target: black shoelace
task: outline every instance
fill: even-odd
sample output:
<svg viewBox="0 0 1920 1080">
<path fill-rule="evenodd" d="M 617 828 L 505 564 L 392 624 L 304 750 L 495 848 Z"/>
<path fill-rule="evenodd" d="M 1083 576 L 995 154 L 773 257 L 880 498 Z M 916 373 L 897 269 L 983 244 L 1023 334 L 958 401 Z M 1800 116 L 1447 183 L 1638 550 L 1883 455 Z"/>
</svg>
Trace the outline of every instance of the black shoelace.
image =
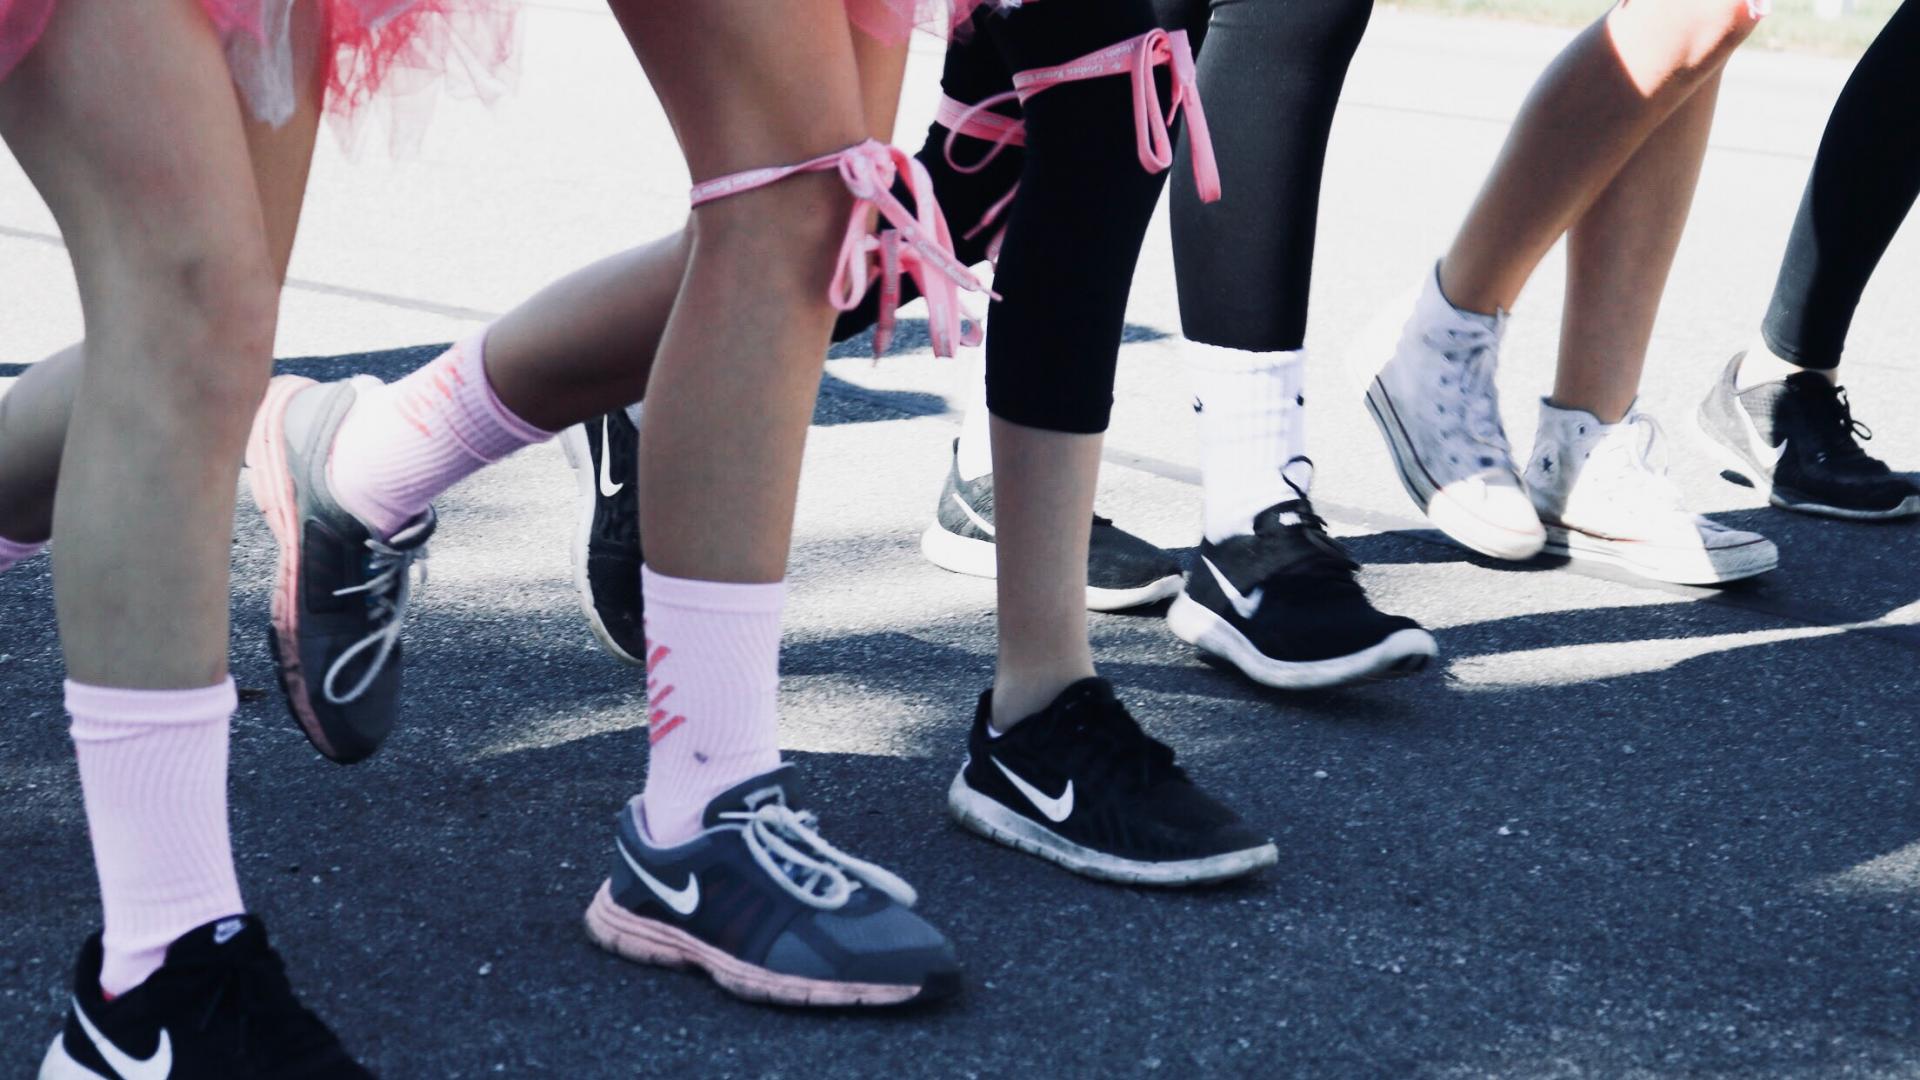
<svg viewBox="0 0 1920 1080">
<path fill-rule="evenodd" d="M 1805 380 L 1802 397 L 1814 441 L 1816 458 L 1828 464 L 1858 468 L 1871 464 L 1879 464 L 1860 446 L 1860 442 L 1873 439 L 1872 430 L 1852 416 L 1850 402 L 1844 388 L 1834 387 L 1818 379 L 1819 386 L 1812 385 L 1815 380 Z"/>
<path fill-rule="evenodd" d="M 1122 704 L 1109 698 L 1086 696 L 1068 701 L 1048 719 L 1052 729 L 1045 733 L 1050 742 L 1060 743 L 1063 763 L 1071 774 L 1098 788 L 1114 787 L 1121 790 L 1144 791 L 1169 781 L 1189 782 L 1184 770 L 1175 764 L 1174 750 L 1147 735 Z"/>
</svg>

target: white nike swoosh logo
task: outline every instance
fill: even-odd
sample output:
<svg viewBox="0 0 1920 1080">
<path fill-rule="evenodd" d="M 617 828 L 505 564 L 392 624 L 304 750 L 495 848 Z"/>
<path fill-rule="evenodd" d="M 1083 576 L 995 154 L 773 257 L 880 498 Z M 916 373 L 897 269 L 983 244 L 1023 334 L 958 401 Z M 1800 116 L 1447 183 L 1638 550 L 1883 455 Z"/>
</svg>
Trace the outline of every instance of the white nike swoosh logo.
<svg viewBox="0 0 1920 1080">
<path fill-rule="evenodd" d="M 1264 587 L 1256 588 L 1251 595 L 1242 594 L 1210 560 L 1202 555 L 1202 561 L 1207 567 L 1237 613 L 1244 619 L 1252 620 L 1258 611 L 1264 596 Z"/>
<path fill-rule="evenodd" d="M 613 498 L 625 487 L 625 482 L 614 484 L 610 469 L 610 455 L 608 451 L 610 424 L 610 417 L 602 415 L 602 439 L 599 475 L 599 490 L 602 497 Z"/>
<path fill-rule="evenodd" d="M 169 1033 L 162 1027 L 157 1047 L 151 1055 L 144 1059 L 135 1058 L 123 1051 L 96 1028 L 76 998 L 72 1006 L 83 1030 L 105 1062 L 124 1080 L 167 1080 L 171 1073 L 172 1055 Z"/>
<path fill-rule="evenodd" d="M 700 895 L 698 878 L 690 875 L 686 886 L 678 890 L 670 888 L 648 873 L 629 853 L 622 842 L 616 841 L 616 846 L 629 867 L 660 901 L 682 917 L 690 916 L 699 907 Z"/>
<path fill-rule="evenodd" d="M 996 758 L 990 758 L 996 767 L 1047 819 L 1055 823 L 1064 822 L 1072 813 L 1074 802 L 1074 789 L 1072 781 L 1068 781 L 1064 791 L 1059 797 L 1049 797 L 1008 768 Z"/>
<path fill-rule="evenodd" d="M 1789 440 L 1783 439 L 1777 447 L 1768 444 L 1766 440 L 1758 431 L 1757 426 L 1750 416 L 1744 414 L 1744 409 L 1741 409 L 1740 425 L 1749 445 L 1749 451 L 1757 463 L 1763 463 L 1769 474 L 1777 470 L 1779 463 L 1786 454 Z"/>
<path fill-rule="evenodd" d="M 952 492 L 948 495 L 973 525 L 990 537 L 995 535 L 994 525 L 987 521 L 965 502 L 957 492 Z"/>
</svg>

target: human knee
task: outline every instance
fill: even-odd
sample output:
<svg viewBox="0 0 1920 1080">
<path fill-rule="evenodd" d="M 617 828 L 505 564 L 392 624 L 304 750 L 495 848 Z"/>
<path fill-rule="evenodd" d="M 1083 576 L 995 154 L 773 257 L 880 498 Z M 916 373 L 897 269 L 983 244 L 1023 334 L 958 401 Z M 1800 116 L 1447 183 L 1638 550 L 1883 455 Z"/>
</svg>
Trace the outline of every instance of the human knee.
<svg viewBox="0 0 1920 1080">
<path fill-rule="evenodd" d="M 1616 39 L 1622 48 L 1654 54 L 1643 58 L 1654 61 L 1675 77 L 1701 76 L 1717 70 L 1758 24 L 1747 0 L 1622 0 L 1611 16 Z"/>
<path fill-rule="evenodd" d="M 209 243 L 152 254 L 120 267 L 99 290 L 109 309 L 104 326 L 89 320 L 89 384 L 106 380 L 136 388 L 151 408 L 198 419 L 212 430 L 226 430 L 225 420 L 250 417 L 269 375 L 277 317 L 278 287 L 269 261 Z"/>
<path fill-rule="evenodd" d="M 696 262 L 726 264 L 770 286 L 784 282 L 801 286 L 824 306 L 837 250 L 846 235 L 854 198 L 836 172 L 794 176 L 759 189 L 739 193 L 698 207 L 690 222 L 691 258 Z"/>
</svg>

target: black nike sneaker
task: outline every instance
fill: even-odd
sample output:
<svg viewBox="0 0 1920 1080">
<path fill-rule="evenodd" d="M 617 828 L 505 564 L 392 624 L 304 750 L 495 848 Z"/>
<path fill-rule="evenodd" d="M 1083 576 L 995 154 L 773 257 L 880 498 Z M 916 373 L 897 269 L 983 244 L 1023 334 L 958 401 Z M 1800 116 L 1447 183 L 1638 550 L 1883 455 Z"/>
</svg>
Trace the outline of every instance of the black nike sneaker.
<svg viewBox="0 0 1920 1080">
<path fill-rule="evenodd" d="M 255 419 L 246 452 L 251 491 L 278 544 L 278 560 L 271 609 L 270 646 L 291 713 L 318 751 L 339 764 L 359 761 L 376 751 L 393 730 L 400 708 L 402 653 L 399 637 L 411 597 L 412 569 L 424 562 L 437 519 L 431 509 L 384 541 L 374 538 L 367 526 L 333 500 L 327 468 L 336 435 L 361 390 L 379 387 L 378 380 L 365 376 L 326 385 L 292 375 L 273 379 Z"/>
<path fill-rule="evenodd" d="M 1275 844 L 1247 827 L 1235 813 L 1199 789 L 1174 760 L 1174 751 L 1146 734 L 1114 695 L 1107 680 L 1089 677 L 1066 687 L 1046 709 L 996 736 L 990 729 L 992 689 L 981 695 L 969 740 L 967 759 L 949 787 L 949 809 L 961 825 L 987 838 L 1030 853 L 1088 877 L 1131 884 L 1179 886 L 1233 879 L 1278 862 Z"/>
<path fill-rule="evenodd" d="M 1182 567 L 1172 554 L 1115 526 L 1109 518 L 1093 516 L 1088 562 L 1087 608 L 1096 611 L 1119 611 L 1160 602 L 1178 593 Z M 922 534 L 921 547 L 924 556 L 936 565 L 953 572 L 992 579 L 997 576 L 992 473 L 965 481 L 959 477 L 956 439 L 953 460 L 937 505 L 935 521 Z"/>
<path fill-rule="evenodd" d="M 1845 392 L 1817 373 L 1805 372 L 1738 390 L 1737 376 L 1746 354 L 1742 351 L 1730 360 L 1697 412 L 1697 421 L 1711 448 L 1729 465 L 1729 478 L 1744 481 L 1765 493 L 1773 506 L 1802 513 L 1853 520 L 1889 520 L 1920 515 L 1920 487 L 1867 453 L 1857 440 L 1871 438 L 1871 431 L 1853 418 Z"/>
<path fill-rule="evenodd" d="M 594 421 L 566 429 L 559 438 L 576 479 L 578 509 L 572 555 L 573 575 L 582 610 L 596 638 L 608 653 L 627 664 L 643 665 L 646 652 L 640 570 L 643 559 L 639 527 L 637 482 L 638 430 L 624 410 L 616 410 Z"/>
<path fill-rule="evenodd" d="M 1410 618 L 1384 614 L 1374 609 L 1355 576 L 1360 566 L 1327 531 L 1307 497 L 1310 470 L 1301 484 L 1295 481 L 1307 459 L 1295 458 L 1287 481 L 1298 497 L 1265 509 L 1254 521 L 1254 532 L 1218 543 L 1204 540 L 1185 589 L 1168 611 L 1168 626 L 1178 637 L 1231 664 L 1258 683 L 1282 689 L 1316 688 L 1406 675 L 1425 669 L 1437 654 L 1435 638 Z"/>
<path fill-rule="evenodd" d="M 371 1080 L 374 1074 L 354 1061 L 326 1025 L 297 1001 L 288 982 L 281 959 L 270 947 L 263 924 L 244 914 L 211 922 L 181 937 L 168 948 L 164 965 L 142 984 L 108 1002 L 98 986 L 103 953 L 98 933 L 88 939 L 78 957 L 73 995 L 63 1030 L 44 1056 L 38 1080 Z"/>
<path fill-rule="evenodd" d="M 642 796 L 618 813 L 613 873 L 597 892 L 584 916 L 588 933 L 601 947 L 633 961 L 672 968 L 701 968 L 723 988 L 744 999 L 801 1006 L 882 1006 L 947 997 L 959 991 L 960 977 L 952 946 L 942 934 L 911 911 L 917 895 L 907 883 L 883 868 L 839 851 L 819 835 L 815 815 L 796 809 L 793 769 L 784 765 L 715 797 L 704 812 L 704 832 L 677 847 L 657 848 L 646 837 Z"/>
</svg>

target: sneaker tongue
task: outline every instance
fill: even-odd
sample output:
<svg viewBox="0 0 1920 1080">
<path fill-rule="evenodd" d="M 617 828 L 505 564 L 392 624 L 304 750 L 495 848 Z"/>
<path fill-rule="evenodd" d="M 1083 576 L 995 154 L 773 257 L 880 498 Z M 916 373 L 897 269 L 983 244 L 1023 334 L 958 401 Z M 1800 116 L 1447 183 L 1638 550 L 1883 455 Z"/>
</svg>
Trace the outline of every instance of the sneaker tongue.
<svg viewBox="0 0 1920 1080">
<path fill-rule="evenodd" d="M 796 771 L 793 766 L 784 764 L 775 769 L 746 780 L 711 800 L 703 816 L 703 827 L 712 828 L 721 823 L 721 814 L 750 811 L 770 801 L 780 801 L 791 807 L 800 805 Z"/>
<path fill-rule="evenodd" d="M 1298 527 L 1304 522 L 1300 514 L 1308 508 L 1304 500 L 1294 500 L 1274 505 L 1261 512 L 1254 520 L 1254 534 L 1260 536 L 1285 535 L 1287 531 Z"/>
<path fill-rule="evenodd" d="M 166 964 L 217 963 L 245 954 L 263 952 L 268 949 L 267 936 L 263 923 L 252 915 L 241 914 L 212 921 L 184 934 L 167 948 Z"/>
</svg>

